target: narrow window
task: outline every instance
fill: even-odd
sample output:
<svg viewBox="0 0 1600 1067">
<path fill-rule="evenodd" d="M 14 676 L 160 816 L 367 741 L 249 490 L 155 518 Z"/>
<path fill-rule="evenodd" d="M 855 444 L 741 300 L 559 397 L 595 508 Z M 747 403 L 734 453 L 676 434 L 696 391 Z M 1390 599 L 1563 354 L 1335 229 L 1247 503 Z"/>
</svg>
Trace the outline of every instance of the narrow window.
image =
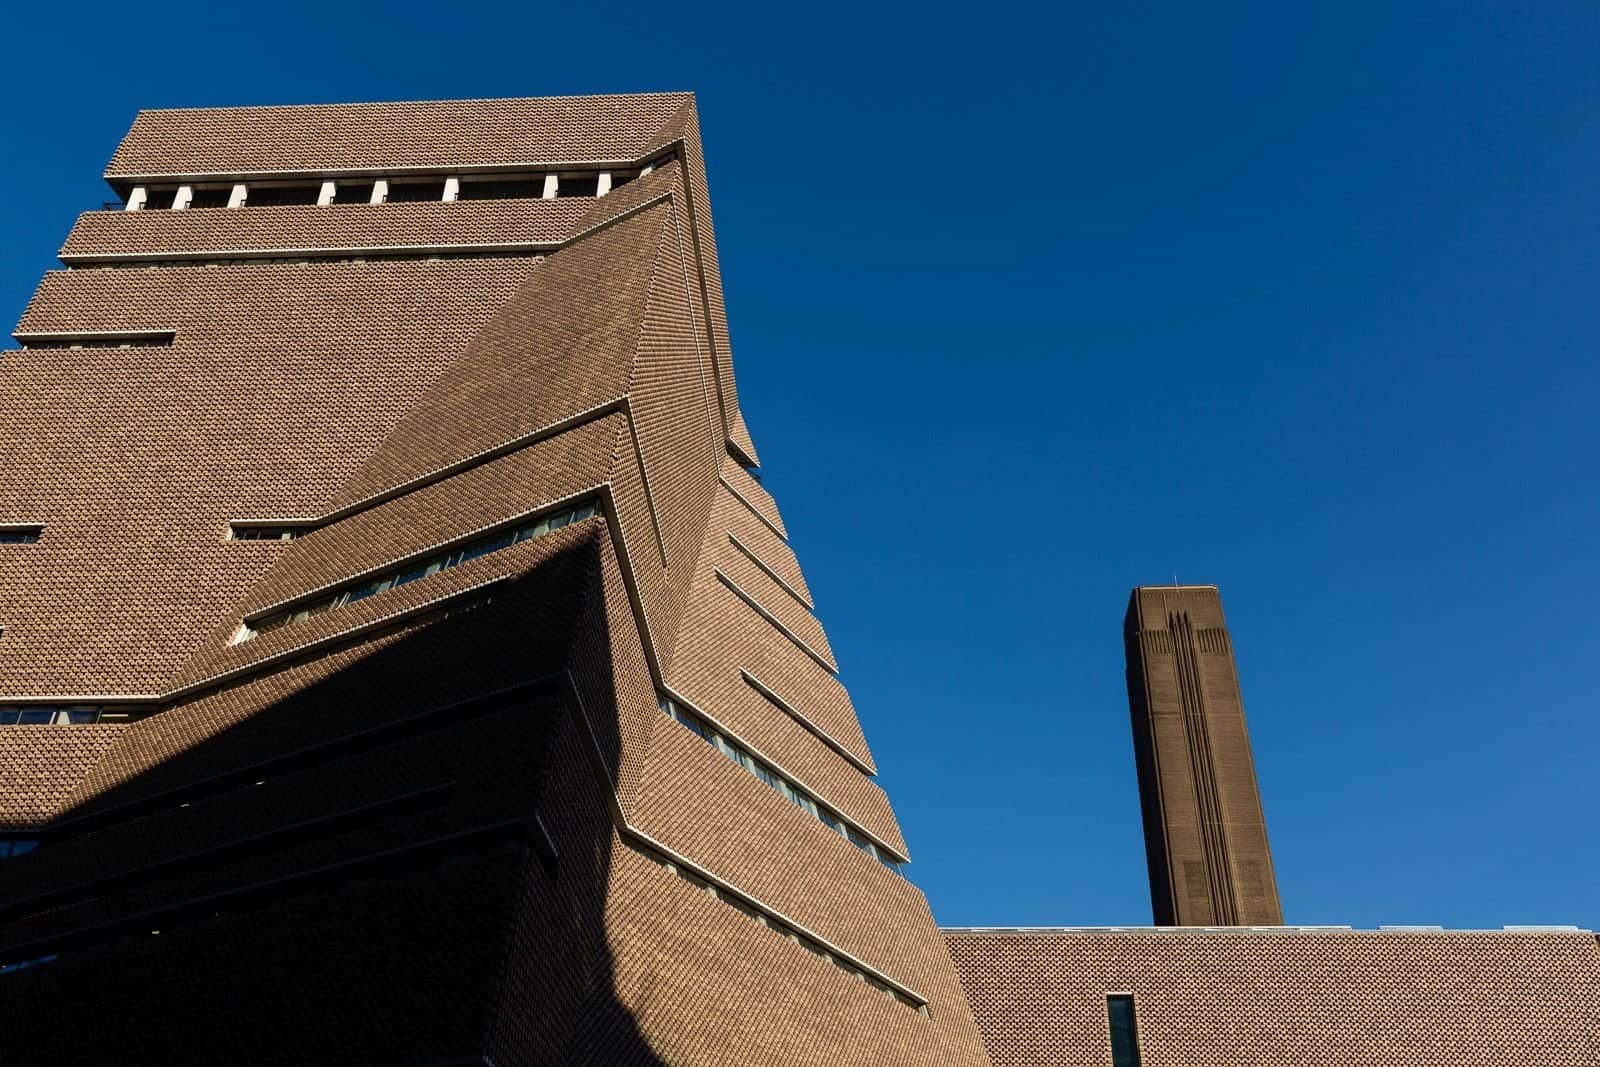
<svg viewBox="0 0 1600 1067">
<path fill-rule="evenodd" d="M 232 540 L 276 541 L 293 539 L 311 531 L 312 527 L 308 524 L 234 523 L 230 525 L 229 535 Z"/>
<path fill-rule="evenodd" d="M 593 197 L 597 195 L 598 187 L 598 174 L 591 173 L 580 175 L 565 175 L 559 178 L 557 195 L 564 198 L 569 197 Z"/>
<path fill-rule="evenodd" d="M 542 175 L 524 178 L 502 178 L 479 180 L 464 180 L 460 187 L 459 200 L 510 199 L 536 199 L 541 197 L 544 181 Z"/>
<path fill-rule="evenodd" d="M 35 839 L 0 838 L 0 859 L 19 857 L 33 851 L 40 842 Z"/>
<path fill-rule="evenodd" d="M 442 201 L 444 192 L 444 179 L 407 182 L 390 181 L 387 201 L 388 203 Z"/>
<path fill-rule="evenodd" d="M 316 205 L 320 191 L 320 184 L 296 184 L 292 185 L 259 186 L 251 185 L 244 205 L 252 207 Z"/>
<path fill-rule="evenodd" d="M 373 190 L 373 181 L 363 181 L 337 184 L 335 193 L 334 204 L 365 204 L 370 203 Z"/>
<path fill-rule="evenodd" d="M 1131 994 L 1108 994 L 1107 1005 L 1113 1067 L 1139 1067 L 1140 1063 L 1135 1016 L 1134 1000 Z"/>
<path fill-rule="evenodd" d="M 42 535 L 43 527 L 38 525 L 10 525 L 0 527 L 0 544 L 30 544 L 38 542 Z"/>
<path fill-rule="evenodd" d="M 193 192 L 189 205 L 190 209 L 207 208 L 227 208 L 231 194 L 231 186 L 221 186 L 208 188 L 196 188 Z"/>
<path fill-rule="evenodd" d="M 167 189 L 148 189 L 143 207 L 144 210 L 162 210 L 172 208 L 175 200 L 177 191 L 175 187 Z"/>
</svg>

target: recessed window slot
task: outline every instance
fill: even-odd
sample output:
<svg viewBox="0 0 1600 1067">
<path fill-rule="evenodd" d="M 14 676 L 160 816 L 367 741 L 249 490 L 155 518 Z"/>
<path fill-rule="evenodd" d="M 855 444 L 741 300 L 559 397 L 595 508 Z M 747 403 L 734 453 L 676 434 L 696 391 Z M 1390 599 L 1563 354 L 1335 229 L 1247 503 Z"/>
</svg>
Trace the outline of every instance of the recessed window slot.
<svg viewBox="0 0 1600 1067">
<path fill-rule="evenodd" d="M 285 522 L 262 521 L 236 521 L 229 524 L 229 540 L 252 541 L 281 541 L 292 540 L 312 531 L 316 525 L 307 521 Z"/>
<path fill-rule="evenodd" d="M 12 335 L 23 349 L 53 348 L 106 348 L 169 347 L 175 342 L 175 330 L 138 330 L 110 330 L 59 332 L 18 332 Z"/>
</svg>

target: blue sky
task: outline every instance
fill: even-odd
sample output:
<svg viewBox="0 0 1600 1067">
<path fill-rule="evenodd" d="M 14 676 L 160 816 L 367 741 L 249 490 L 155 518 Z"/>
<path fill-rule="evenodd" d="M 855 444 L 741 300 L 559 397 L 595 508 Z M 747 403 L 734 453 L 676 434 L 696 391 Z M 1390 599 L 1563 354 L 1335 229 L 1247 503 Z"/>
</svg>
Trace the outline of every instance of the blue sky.
<svg viewBox="0 0 1600 1067">
<path fill-rule="evenodd" d="M 695 89 L 699 93 L 742 398 L 753 433 L 915 857 L 912 874 L 946 925 L 1149 922 L 1119 628 L 1129 586 L 1173 579 L 1221 585 L 1236 648 L 1288 922 L 1599 925 L 1594 779 L 1600 628 L 1587 620 L 1600 570 L 1597 266 L 1600 8 L 1556 2 L 1535 5 L 1090 5 L 726 6 L 245 4 L 235 11 L 38 4 L 10 13 L 0 181 L 0 316 L 12 325 L 75 216 L 108 195 L 98 176 L 137 107 Z"/>
</svg>

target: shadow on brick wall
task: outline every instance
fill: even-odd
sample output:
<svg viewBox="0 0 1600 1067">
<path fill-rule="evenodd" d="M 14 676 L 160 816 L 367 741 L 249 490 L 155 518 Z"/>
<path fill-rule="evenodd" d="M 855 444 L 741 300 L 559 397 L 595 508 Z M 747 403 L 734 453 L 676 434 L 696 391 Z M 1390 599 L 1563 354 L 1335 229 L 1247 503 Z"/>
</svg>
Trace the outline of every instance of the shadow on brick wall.
<svg viewBox="0 0 1600 1067">
<path fill-rule="evenodd" d="M 596 528 L 579 541 L 490 593 L 489 599 L 165 712 L 133 727 L 100 768 L 123 761 L 135 770 L 68 806 L 29 856 L 0 863 L 0 962 L 39 961 L 0 977 L 0 1062 L 37 1064 L 659 1064 L 616 997 L 603 911 L 616 834 L 609 805 L 624 716 L 654 695 L 632 632 L 611 632 Z"/>
</svg>

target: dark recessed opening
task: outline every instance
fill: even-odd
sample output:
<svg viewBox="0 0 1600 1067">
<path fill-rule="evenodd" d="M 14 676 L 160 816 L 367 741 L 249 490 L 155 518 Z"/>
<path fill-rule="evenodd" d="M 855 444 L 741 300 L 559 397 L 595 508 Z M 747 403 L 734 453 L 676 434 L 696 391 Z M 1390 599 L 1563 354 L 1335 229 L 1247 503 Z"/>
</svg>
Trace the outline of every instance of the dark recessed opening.
<svg viewBox="0 0 1600 1067">
<path fill-rule="evenodd" d="M 542 196 L 543 184 L 542 176 L 526 178 L 481 180 L 468 180 L 461 183 L 458 199 L 465 200 L 507 199 L 520 198 L 538 198 Z"/>
<path fill-rule="evenodd" d="M 176 194 L 176 189 L 147 189 L 143 209 L 150 210 L 170 209 L 173 205 Z"/>
<path fill-rule="evenodd" d="M 30 544 L 39 541 L 44 527 L 40 525 L 7 525 L 0 527 L 0 544 Z"/>
<path fill-rule="evenodd" d="M 320 191 L 320 183 L 314 184 L 250 187 L 245 202 L 246 206 L 257 207 L 316 205 Z"/>
<path fill-rule="evenodd" d="M 230 540 L 267 541 L 290 540 L 303 535 L 312 529 L 311 525 L 300 523 L 235 523 L 230 525 Z"/>
<path fill-rule="evenodd" d="M 221 187 L 217 188 L 209 188 L 195 189 L 189 205 L 190 209 L 215 208 L 223 208 L 227 206 L 231 195 L 231 187 Z"/>
<path fill-rule="evenodd" d="M 443 200 L 444 181 L 440 179 L 419 182 L 389 183 L 387 201 L 393 203 L 439 201 Z"/>
<path fill-rule="evenodd" d="M 560 176 L 558 183 L 557 196 L 562 197 L 595 197 L 598 192 L 598 174 L 586 174 L 582 175 Z"/>
<path fill-rule="evenodd" d="M 373 184 L 371 180 L 337 184 L 334 202 L 338 204 L 369 203 L 371 199 Z"/>
</svg>

